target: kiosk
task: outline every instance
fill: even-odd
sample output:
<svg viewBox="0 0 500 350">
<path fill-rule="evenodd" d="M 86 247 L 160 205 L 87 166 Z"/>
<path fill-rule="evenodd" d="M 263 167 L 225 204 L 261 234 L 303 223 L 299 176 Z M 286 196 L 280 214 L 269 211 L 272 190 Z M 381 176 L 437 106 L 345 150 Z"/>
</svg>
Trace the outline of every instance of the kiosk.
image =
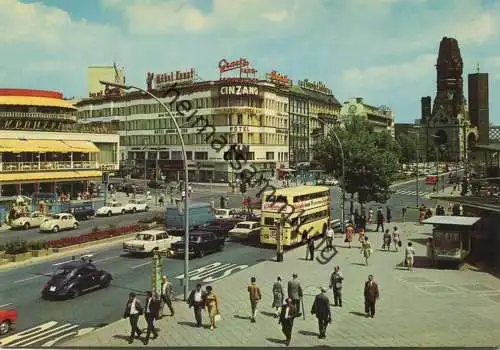
<svg viewBox="0 0 500 350">
<path fill-rule="evenodd" d="M 444 261 L 460 263 L 465 259 L 471 250 L 471 239 L 475 228 L 475 224 L 481 219 L 477 217 L 449 216 L 434 216 L 425 220 L 423 224 L 433 224 L 432 238 L 429 238 L 428 245 L 428 254 L 434 264 Z"/>
</svg>

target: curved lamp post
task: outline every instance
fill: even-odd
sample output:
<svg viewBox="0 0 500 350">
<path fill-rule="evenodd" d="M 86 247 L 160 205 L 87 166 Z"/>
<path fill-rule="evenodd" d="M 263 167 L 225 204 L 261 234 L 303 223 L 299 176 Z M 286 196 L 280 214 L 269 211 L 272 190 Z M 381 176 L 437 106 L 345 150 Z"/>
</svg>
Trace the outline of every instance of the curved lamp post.
<svg viewBox="0 0 500 350">
<path fill-rule="evenodd" d="M 185 230 L 184 235 L 184 287 L 184 300 L 187 300 L 189 292 L 189 278 L 188 274 L 189 270 L 189 221 L 188 198 L 188 171 L 186 149 L 180 128 L 174 116 L 168 107 L 163 102 L 150 92 L 137 86 L 121 84 L 112 82 L 100 81 L 100 84 L 126 90 L 135 90 L 143 92 L 159 103 L 169 116 L 174 124 L 180 140 L 184 163 L 184 175 L 185 179 L 184 184 L 184 226 Z"/>
</svg>

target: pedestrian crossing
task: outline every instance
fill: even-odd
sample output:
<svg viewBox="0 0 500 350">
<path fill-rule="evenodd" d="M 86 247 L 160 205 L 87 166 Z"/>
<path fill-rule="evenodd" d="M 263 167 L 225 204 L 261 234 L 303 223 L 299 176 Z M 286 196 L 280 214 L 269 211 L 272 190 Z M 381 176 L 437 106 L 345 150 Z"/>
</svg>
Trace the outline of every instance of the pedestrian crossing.
<svg viewBox="0 0 500 350">
<path fill-rule="evenodd" d="M 413 196 L 413 197 L 417 196 L 417 192 L 416 191 L 404 190 L 398 190 L 394 191 L 394 194 L 409 196 Z M 431 192 L 419 191 L 418 194 L 419 197 L 426 197 L 432 194 L 434 192 Z"/>
<path fill-rule="evenodd" d="M 29 348 L 49 347 L 53 347 L 57 344 L 63 341 L 67 341 L 75 337 L 81 336 L 94 330 L 96 328 L 82 328 L 78 325 L 69 323 L 53 321 L 50 321 L 45 323 L 23 331 L 9 335 L 4 338 L 0 338 L 0 348 L 17 347 Z"/>
</svg>

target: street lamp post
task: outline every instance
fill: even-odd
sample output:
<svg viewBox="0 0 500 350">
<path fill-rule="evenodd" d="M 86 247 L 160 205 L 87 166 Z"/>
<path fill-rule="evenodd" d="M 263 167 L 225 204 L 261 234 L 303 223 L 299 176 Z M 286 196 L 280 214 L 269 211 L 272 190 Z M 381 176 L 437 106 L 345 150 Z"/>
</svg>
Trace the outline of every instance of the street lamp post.
<svg viewBox="0 0 500 350">
<path fill-rule="evenodd" d="M 150 92 L 137 86 L 121 84 L 112 82 L 101 81 L 99 82 L 103 85 L 119 88 L 125 90 L 136 90 L 144 93 L 159 103 L 169 116 L 174 124 L 178 135 L 180 139 L 180 142 L 183 155 L 184 165 L 184 175 L 185 179 L 184 184 L 184 189 L 185 193 L 184 200 L 184 273 L 184 300 L 187 300 L 189 292 L 189 226 L 188 193 L 188 173 L 187 156 L 182 133 L 178 124 L 174 116 L 168 107 L 163 102 Z"/>
<path fill-rule="evenodd" d="M 418 130 L 416 131 L 410 131 L 409 133 L 417 134 L 416 135 L 416 158 L 417 162 L 416 163 L 416 199 L 417 209 L 419 206 L 419 192 L 420 188 L 419 183 L 419 157 L 420 141 L 419 130 L 418 132 L 419 126 L 414 128 Z"/>
</svg>

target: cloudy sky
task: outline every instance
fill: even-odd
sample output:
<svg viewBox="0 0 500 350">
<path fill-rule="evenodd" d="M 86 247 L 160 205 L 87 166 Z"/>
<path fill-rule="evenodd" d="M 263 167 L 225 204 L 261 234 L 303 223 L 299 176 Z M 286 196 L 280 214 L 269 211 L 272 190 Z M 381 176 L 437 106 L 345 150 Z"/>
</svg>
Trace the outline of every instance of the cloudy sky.
<svg viewBox="0 0 500 350">
<path fill-rule="evenodd" d="M 306 79 L 324 81 L 340 100 L 361 96 L 371 105 L 388 105 L 395 111 L 397 122 L 411 122 L 420 115 L 420 96 L 435 95 L 435 66 L 439 42 L 443 36 L 454 37 L 459 41 L 466 73 L 474 72 L 479 61 L 482 72 L 490 72 L 490 121 L 500 125 L 500 0 L 0 0 L 0 87 L 57 89 L 67 96 L 84 96 L 87 90 L 86 67 L 92 65 L 109 65 L 115 60 L 126 69 L 128 82 L 145 85 L 146 72 L 165 72 L 195 67 L 203 80 L 218 78 L 217 65 L 220 59 L 246 57 L 261 74 L 276 69 L 295 80 Z"/>
</svg>

